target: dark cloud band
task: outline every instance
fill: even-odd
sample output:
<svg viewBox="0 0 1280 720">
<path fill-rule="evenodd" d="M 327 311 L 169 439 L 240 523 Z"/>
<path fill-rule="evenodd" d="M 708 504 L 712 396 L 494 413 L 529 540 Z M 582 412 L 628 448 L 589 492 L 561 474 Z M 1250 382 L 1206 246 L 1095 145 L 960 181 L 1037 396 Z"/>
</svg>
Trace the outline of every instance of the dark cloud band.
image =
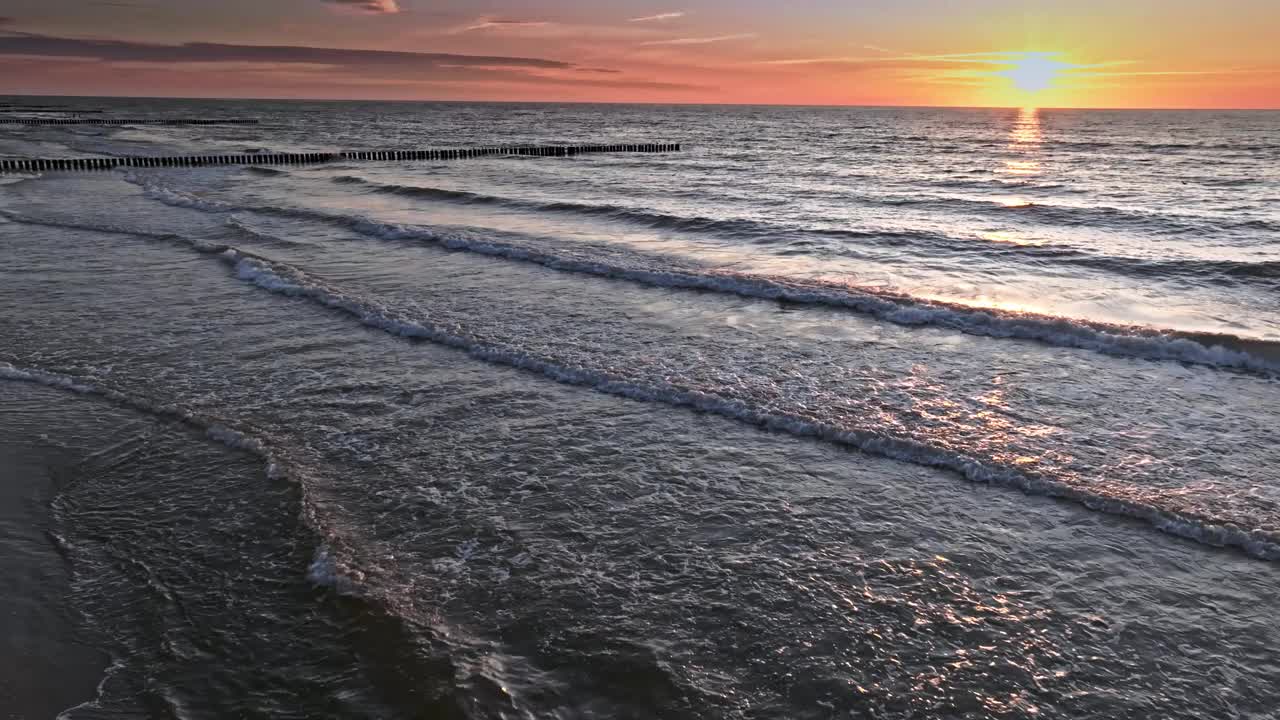
<svg viewBox="0 0 1280 720">
<path fill-rule="evenodd" d="M 496 83 L 687 91 L 704 88 L 679 83 L 612 77 L 621 73 L 608 68 L 585 67 L 561 61 L 542 58 L 389 51 L 301 46 L 280 46 L 198 43 L 176 45 L 102 39 L 68 38 L 0 30 L 0 55 L 10 67 L 26 66 L 37 75 L 60 72 L 53 66 L 96 66 L 106 63 L 142 64 L 131 72 L 179 74 L 185 66 L 193 69 L 219 63 L 234 66 L 247 83 L 249 74 L 294 69 L 294 83 L 322 84 L 329 88 L 347 84 L 358 86 L 397 85 L 408 88 L 428 83 Z"/>
<path fill-rule="evenodd" d="M 201 62 L 257 62 L 331 65 L 345 67 L 364 67 L 429 68 L 443 66 L 501 67 L 561 70 L 574 69 L 572 64 L 560 61 L 538 58 L 406 52 L 298 46 L 272 46 L 202 43 L 171 45 L 112 40 L 99 40 L 10 33 L 0 35 L 0 54 L 52 57 L 89 58 L 105 61 L 130 61 L 176 63 Z"/>
<path fill-rule="evenodd" d="M 371 13 L 384 14 L 391 14 L 401 12 L 396 0 L 324 0 L 331 4 L 349 7 L 358 10 Z"/>
</svg>

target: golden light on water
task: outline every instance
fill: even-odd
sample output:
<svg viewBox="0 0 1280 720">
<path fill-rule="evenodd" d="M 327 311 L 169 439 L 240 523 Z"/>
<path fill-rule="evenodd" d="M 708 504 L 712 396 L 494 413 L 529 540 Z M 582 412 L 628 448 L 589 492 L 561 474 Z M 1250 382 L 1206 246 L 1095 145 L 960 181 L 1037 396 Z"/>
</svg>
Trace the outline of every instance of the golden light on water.
<svg viewBox="0 0 1280 720">
<path fill-rule="evenodd" d="M 1043 133 L 1039 109 L 1032 107 L 1022 107 L 1010 130 L 1006 150 L 1013 156 L 1003 161 L 1002 174 L 1024 177 L 1039 176 L 1043 171 L 1040 159 L 1040 152 L 1043 139 Z M 1004 203 L 1010 206 L 1018 206 L 1028 204 L 1022 200 Z"/>
<path fill-rule="evenodd" d="M 1022 107 L 1011 130 L 1009 140 L 1012 147 L 1024 147 L 1032 145 L 1038 147 L 1043 140 L 1043 135 L 1039 109 L 1035 107 Z"/>
<path fill-rule="evenodd" d="M 1040 172 L 1040 163 L 1035 160 L 1009 160 L 1005 162 L 1004 171 L 1007 174 L 1020 175 L 1038 175 Z"/>
<path fill-rule="evenodd" d="M 994 242 L 1022 246 L 1039 246 L 1047 243 L 1047 239 L 1031 237 L 1023 233 L 1007 230 L 992 230 L 994 231 L 979 232 L 977 236 L 989 242 Z"/>
</svg>

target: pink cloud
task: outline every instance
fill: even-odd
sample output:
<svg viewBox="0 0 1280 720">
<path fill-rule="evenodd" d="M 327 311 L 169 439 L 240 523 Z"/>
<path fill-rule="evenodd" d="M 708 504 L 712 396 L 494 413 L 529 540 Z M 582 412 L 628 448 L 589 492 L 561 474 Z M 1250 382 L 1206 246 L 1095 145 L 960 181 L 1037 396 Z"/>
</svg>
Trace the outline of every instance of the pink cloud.
<svg viewBox="0 0 1280 720">
<path fill-rule="evenodd" d="M 375 14 L 392 14 L 402 12 L 396 0 L 326 0 L 326 2 L 348 8 L 364 12 Z"/>
<path fill-rule="evenodd" d="M 552 24 L 546 21 L 534 20 L 506 19 L 483 17 L 473 23 L 457 29 L 456 32 L 468 32 L 481 30 L 531 28 L 545 27 Z"/>
<path fill-rule="evenodd" d="M 687 14 L 683 11 L 671 11 L 640 17 L 630 18 L 627 22 L 657 22 L 677 19 L 685 16 Z"/>
</svg>

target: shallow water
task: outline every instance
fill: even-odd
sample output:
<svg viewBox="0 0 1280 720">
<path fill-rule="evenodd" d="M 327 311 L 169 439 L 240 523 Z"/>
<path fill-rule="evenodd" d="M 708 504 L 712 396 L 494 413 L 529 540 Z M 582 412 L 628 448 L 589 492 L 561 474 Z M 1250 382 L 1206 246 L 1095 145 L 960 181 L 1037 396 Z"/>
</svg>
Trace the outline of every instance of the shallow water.
<svg viewBox="0 0 1280 720">
<path fill-rule="evenodd" d="M 70 566 L 67 613 L 113 660 L 95 698 L 68 698 L 69 716 L 782 717 L 1263 717 L 1275 704 L 1280 509 L 1278 416 L 1280 116 L 1274 113 L 1123 113 L 848 109 L 225 103 L 216 113 L 263 118 L 260 127 L 7 128 L 0 152 L 56 154 L 335 149 L 552 141 L 683 141 L 685 154 L 52 174 L 0 186 L 0 374 L 6 407 L 41 392 L 44 416 L 0 415 L 7 437 L 68 443 L 69 481 L 50 491 L 49 509 Z M 120 115 L 209 112 L 207 104 L 117 102 Z"/>
</svg>

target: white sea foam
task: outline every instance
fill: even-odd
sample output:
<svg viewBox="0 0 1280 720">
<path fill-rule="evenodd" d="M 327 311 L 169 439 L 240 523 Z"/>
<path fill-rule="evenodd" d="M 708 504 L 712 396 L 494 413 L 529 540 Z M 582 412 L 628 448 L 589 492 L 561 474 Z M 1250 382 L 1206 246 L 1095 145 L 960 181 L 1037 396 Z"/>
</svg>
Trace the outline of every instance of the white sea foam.
<svg viewBox="0 0 1280 720">
<path fill-rule="evenodd" d="M 247 452 L 263 460 L 270 477 L 282 479 L 287 477 L 286 466 L 263 441 L 220 422 L 171 404 L 158 403 L 144 398 L 134 396 L 79 378 L 27 368 L 18 367 L 6 362 L 0 362 L 0 380 L 25 382 L 102 398 L 143 413 L 176 421 L 201 431 L 209 438 L 230 448 Z"/>
<path fill-rule="evenodd" d="M 0 210 L 0 216 L 12 222 L 17 223 L 112 234 L 125 234 L 155 239 L 174 240 L 181 239 L 180 236 L 170 233 L 158 232 L 103 223 L 91 223 L 68 220 L 33 218 L 7 210 Z"/>
<path fill-rule="evenodd" d="M 148 176 L 132 172 L 126 172 L 123 176 L 125 180 L 142 188 L 145 195 L 164 204 L 176 207 L 189 208 L 209 212 L 225 212 L 234 209 L 231 205 L 219 201 L 202 198 L 196 195 L 166 186 Z"/>
<path fill-rule="evenodd" d="M 363 573 L 346 565 L 328 545 L 321 543 L 317 548 L 308 567 L 307 578 L 314 585 L 330 588 L 341 594 L 356 595 L 365 579 Z"/>
<path fill-rule="evenodd" d="M 1270 373 L 1280 371 L 1280 365 L 1243 351 L 1218 344 L 1209 345 L 1172 333 L 1079 321 L 1065 318 L 969 307 L 856 288 L 814 284 L 783 278 L 709 271 L 646 268 L 558 255 L 527 247 L 362 220 L 352 225 L 358 232 L 390 239 L 419 239 L 437 243 L 451 249 L 533 263 L 561 271 L 623 279 L 651 286 L 720 292 L 745 297 L 844 308 L 903 326 L 939 326 L 978 336 L 1034 340 L 1054 346 L 1090 350 L 1106 354 L 1182 362 Z"/>
<path fill-rule="evenodd" d="M 476 341 L 460 329 L 447 329 L 398 314 L 380 304 L 319 283 L 296 268 L 228 246 L 183 239 L 182 243 L 201 253 L 212 253 L 232 266 L 238 278 L 275 293 L 307 299 L 350 314 L 363 323 L 398 336 L 418 338 L 463 350 L 480 360 L 536 372 L 562 383 L 583 386 L 626 398 L 692 408 L 803 437 L 814 437 L 903 461 L 955 471 L 971 481 L 1017 488 L 1029 493 L 1069 499 L 1096 510 L 1141 519 L 1164 532 L 1216 546 L 1236 546 L 1259 558 L 1280 559 L 1280 533 L 1239 527 L 1174 513 L 1146 504 L 1106 496 L 1062 482 L 913 441 L 869 431 L 845 429 L 778 412 L 763 412 L 739 401 L 667 384 L 636 384 L 628 379 Z M 902 324 L 937 324 L 1000 337 L 1030 337 L 1108 352 L 1127 351 L 1142 356 L 1262 370 L 1274 369 L 1246 353 L 1161 335 L 1115 336 L 1063 319 L 1025 318 L 898 302 L 851 292 L 809 288 L 776 279 L 638 269 L 557 256 L 519 246 L 432 234 L 420 229 L 370 223 L 360 229 L 389 238 L 426 238 L 452 248 L 542 264 L 555 269 L 629 279 L 658 286 L 716 290 L 755 297 L 847 306 Z M 153 404 L 73 378 L 0 364 L 0 379 L 21 380 L 99 396 L 152 413 L 174 418 L 203 429 L 212 439 L 264 456 L 273 475 L 284 476 L 283 466 L 257 441 L 171 406 Z"/>
<path fill-rule="evenodd" d="M 61 374 L 16 366 L 7 362 L 0 362 L 0 380 L 24 382 L 101 398 L 142 413 L 178 422 L 203 432 L 206 437 L 231 449 L 249 453 L 263 461 L 268 480 L 295 480 L 303 491 L 301 516 L 306 524 L 322 538 L 334 539 L 317 517 L 308 499 L 307 483 L 296 463 L 286 461 L 268 441 L 250 432 L 233 428 L 230 424 L 195 413 L 174 405 L 155 402 L 118 391 L 93 382 Z M 361 588 L 365 576 L 358 568 L 343 560 L 322 540 L 306 575 L 313 583 L 329 586 L 344 594 L 355 595 Z"/>
<path fill-rule="evenodd" d="M 1230 345 L 1232 337 L 1209 343 L 1172 331 L 1112 325 L 1104 323 L 927 300 L 870 288 L 818 283 L 789 278 L 696 269 L 678 266 L 662 267 L 626 264 L 603 258 L 583 258 L 510 243 L 475 238 L 421 227 L 384 223 L 356 216 L 333 215 L 311 210 L 265 207 L 240 209 L 343 225 L 367 236 L 391 240 L 417 240 L 435 243 L 451 249 L 541 265 L 559 271 L 618 279 L 656 287 L 710 291 L 742 297 L 839 308 L 871 316 L 890 323 L 911 327 L 936 326 L 976 336 L 1035 341 L 1057 347 L 1087 350 L 1109 355 L 1188 363 L 1271 374 L 1280 372 L 1280 364 Z M 223 203 L 207 201 L 155 185 L 145 185 L 148 195 L 169 204 L 215 212 L 237 209 Z"/>
<path fill-rule="evenodd" d="M 398 336 L 423 339 L 467 352 L 471 356 L 488 362 L 534 372 L 565 384 L 588 387 L 613 396 L 691 408 L 802 437 L 812 437 L 905 462 L 953 471 L 973 482 L 1015 488 L 1031 494 L 1067 499 L 1102 512 L 1139 519 L 1164 532 L 1215 546 L 1236 546 L 1255 557 L 1271 560 L 1280 559 L 1280 534 L 1256 529 L 1252 530 L 1172 512 L 1148 504 L 1111 497 L 1046 476 L 1029 474 L 1014 468 L 923 443 L 866 430 L 852 430 L 777 411 L 763 411 L 748 404 L 712 393 L 665 384 L 643 384 L 606 372 L 567 364 L 514 349 L 487 344 L 470 337 L 462 330 L 441 328 L 420 320 L 402 316 L 380 304 L 333 288 L 313 279 L 297 268 L 229 249 L 218 256 L 234 267 L 237 277 L 265 289 L 288 296 L 305 298 L 352 315 L 364 324 Z"/>
<path fill-rule="evenodd" d="M 94 698 L 68 708 L 59 713 L 54 720 L 73 720 L 74 716 L 81 710 L 100 710 L 107 689 L 107 685 L 115 675 L 127 667 L 125 661 L 113 655 L 110 663 L 103 673 L 95 689 Z"/>
</svg>

